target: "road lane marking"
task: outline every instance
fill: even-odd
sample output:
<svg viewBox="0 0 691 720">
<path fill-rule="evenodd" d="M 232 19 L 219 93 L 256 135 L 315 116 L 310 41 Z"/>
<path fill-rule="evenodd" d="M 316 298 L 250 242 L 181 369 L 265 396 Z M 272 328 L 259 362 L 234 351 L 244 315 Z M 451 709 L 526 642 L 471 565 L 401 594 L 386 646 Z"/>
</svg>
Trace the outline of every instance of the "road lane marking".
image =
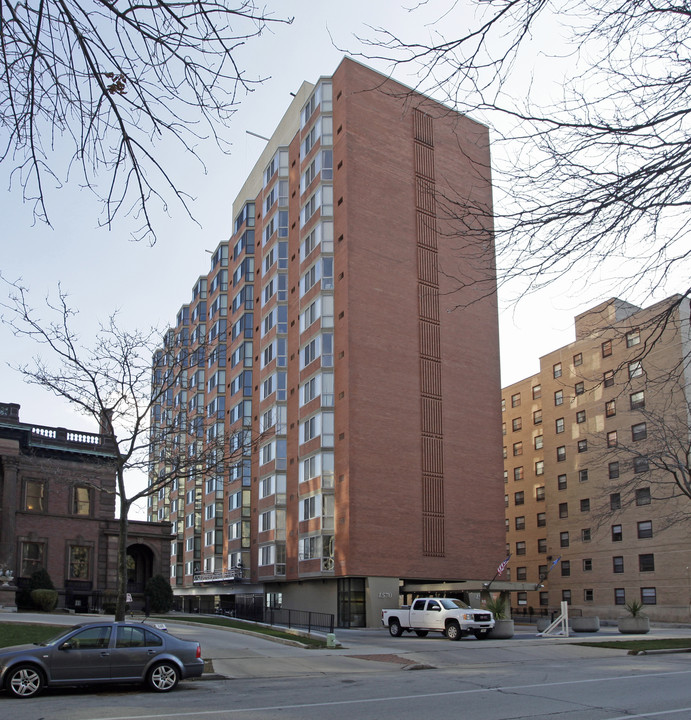
<svg viewBox="0 0 691 720">
<path fill-rule="evenodd" d="M 268 711 L 326 707 L 340 705 L 361 704 L 412 700 L 483 693 L 503 692 L 574 685 L 646 678 L 656 678 L 687 674 L 691 674 L 691 670 L 658 673 L 649 673 L 579 680 L 563 681 L 548 683 L 543 682 L 526 685 L 505 686 L 490 688 L 480 688 L 408 695 L 309 703 L 239 708 L 225 708 L 217 710 L 196 711 L 142 715 L 133 715 L 110 717 L 99 716 L 88 720 L 152 720 L 190 717 L 191 718 Z M 691 707 L 664 711 L 656 711 L 635 715 L 626 715 L 605 720 L 635 720 L 639 718 L 659 717 L 665 715 L 691 711 Z"/>
</svg>

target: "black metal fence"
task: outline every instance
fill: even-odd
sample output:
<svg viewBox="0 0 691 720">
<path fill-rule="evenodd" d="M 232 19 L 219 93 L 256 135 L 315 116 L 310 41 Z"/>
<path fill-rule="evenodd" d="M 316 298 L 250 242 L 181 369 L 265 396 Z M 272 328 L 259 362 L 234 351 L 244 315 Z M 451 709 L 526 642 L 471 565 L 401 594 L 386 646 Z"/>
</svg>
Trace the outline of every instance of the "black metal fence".
<svg viewBox="0 0 691 720">
<path fill-rule="evenodd" d="M 335 618 L 333 614 L 310 611 L 294 610 L 285 608 L 265 607 L 263 596 L 236 596 L 233 610 L 223 608 L 222 612 L 239 619 L 304 630 L 308 632 L 314 631 L 328 633 L 334 633 Z"/>
<path fill-rule="evenodd" d="M 334 633 L 334 615 L 331 614 L 309 611 L 294 610 L 282 608 L 265 608 L 264 613 L 264 622 L 271 625 L 279 625 L 291 628 L 306 629 L 309 633 L 313 630 L 328 633 Z"/>
</svg>

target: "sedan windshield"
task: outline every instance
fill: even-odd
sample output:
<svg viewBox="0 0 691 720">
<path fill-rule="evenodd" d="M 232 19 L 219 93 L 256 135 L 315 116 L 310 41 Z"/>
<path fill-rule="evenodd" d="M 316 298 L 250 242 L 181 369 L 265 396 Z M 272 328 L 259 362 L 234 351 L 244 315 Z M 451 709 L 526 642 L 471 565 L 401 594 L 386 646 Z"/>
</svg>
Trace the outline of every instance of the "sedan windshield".
<svg viewBox="0 0 691 720">
<path fill-rule="evenodd" d="M 44 646 L 52 646 L 57 644 L 68 635 L 80 627 L 80 625 L 76 625 L 71 627 L 70 627 L 63 630 L 57 635 L 47 640 L 43 641 L 39 643 L 34 643 L 35 645 Z"/>
</svg>

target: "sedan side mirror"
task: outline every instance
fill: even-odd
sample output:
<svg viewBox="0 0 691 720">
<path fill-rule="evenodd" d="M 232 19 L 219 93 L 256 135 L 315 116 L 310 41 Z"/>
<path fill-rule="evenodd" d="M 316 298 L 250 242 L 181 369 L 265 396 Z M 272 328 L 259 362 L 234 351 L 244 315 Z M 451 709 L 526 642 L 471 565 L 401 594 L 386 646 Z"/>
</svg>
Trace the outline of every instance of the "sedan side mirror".
<svg viewBox="0 0 691 720">
<path fill-rule="evenodd" d="M 65 641 L 59 645 L 58 650 L 66 650 L 73 649 L 73 644 L 69 641 Z"/>
</svg>

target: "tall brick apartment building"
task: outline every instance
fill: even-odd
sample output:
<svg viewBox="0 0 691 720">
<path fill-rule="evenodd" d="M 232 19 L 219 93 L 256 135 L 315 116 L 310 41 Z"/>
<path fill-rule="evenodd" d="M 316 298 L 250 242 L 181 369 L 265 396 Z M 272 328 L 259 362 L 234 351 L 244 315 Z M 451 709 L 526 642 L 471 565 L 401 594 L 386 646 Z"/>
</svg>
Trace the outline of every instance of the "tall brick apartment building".
<svg viewBox="0 0 691 720">
<path fill-rule="evenodd" d="M 114 519 L 115 489 L 114 449 L 108 438 L 99 434 L 22 422 L 19 417 L 20 405 L 0 402 L 0 569 L 11 571 L 19 588 L 26 586 L 33 571 L 42 568 L 47 570 L 60 597 L 58 606 L 80 611 L 100 610 L 106 591 L 115 591 L 117 571 L 118 522 Z M 131 560 L 128 588 L 137 603 L 143 604 L 142 595 L 146 580 L 154 574 L 167 573 L 170 524 L 130 521 L 128 553 Z"/>
<path fill-rule="evenodd" d="M 576 341 L 540 358 L 540 373 L 504 388 L 502 404 L 504 437 L 507 538 L 512 557 L 509 566 L 512 581 L 533 583 L 533 591 L 520 591 L 512 597 L 514 609 L 556 610 L 563 599 L 578 613 L 612 619 L 626 614 L 623 606 L 634 599 L 643 603 L 651 619 L 688 622 L 691 593 L 691 549 L 688 517 L 691 501 L 674 486 L 674 472 L 688 485 L 689 411 L 691 403 L 689 299 L 676 296 L 644 310 L 614 298 L 574 318 Z"/>
<path fill-rule="evenodd" d="M 251 593 L 282 607 L 335 613 L 339 625 L 378 624 L 380 607 L 398 603 L 399 593 L 423 592 L 444 581 L 453 592 L 479 592 L 504 556 L 501 467 L 499 355 L 487 128 L 346 58 L 332 75 L 301 87 L 233 205 L 233 234 L 212 253 L 210 270 L 195 282 L 190 303 L 183 306 L 161 352 L 191 358 L 185 379 L 170 390 L 153 423 L 188 429 L 176 442 L 226 440 L 230 448 L 246 448 L 224 473 L 175 483 L 152 499 L 149 517 L 172 520 L 178 533 L 172 547 L 171 582 L 188 607 L 203 609 Z M 151 459 L 162 457 L 154 446 Z"/>
</svg>

